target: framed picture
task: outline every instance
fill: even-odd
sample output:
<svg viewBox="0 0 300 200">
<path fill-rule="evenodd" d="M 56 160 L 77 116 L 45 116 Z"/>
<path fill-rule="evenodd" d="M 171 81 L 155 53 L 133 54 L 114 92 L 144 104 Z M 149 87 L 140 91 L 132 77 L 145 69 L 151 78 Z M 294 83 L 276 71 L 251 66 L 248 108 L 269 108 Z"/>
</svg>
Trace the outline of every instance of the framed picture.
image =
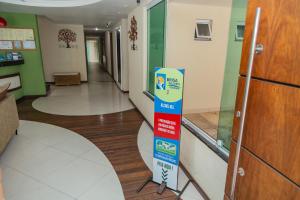
<svg viewBox="0 0 300 200">
<path fill-rule="evenodd" d="M 11 41 L 0 41 L 0 50 L 12 50 L 13 48 L 13 42 Z"/>
<path fill-rule="evenodd" d="M 36 45 L 34 40 L 32 41 L 23 41 L 23 49 L 26 50 L 32 50 L 36 49 Z"/>
<path fill-rule="evenodd" d="M 13 48 L 16 50 L 22 50 L 23 49 L 22 42 L 23 41 L 15 40 L 17 41 L 13 41 Z"/>
</svg>

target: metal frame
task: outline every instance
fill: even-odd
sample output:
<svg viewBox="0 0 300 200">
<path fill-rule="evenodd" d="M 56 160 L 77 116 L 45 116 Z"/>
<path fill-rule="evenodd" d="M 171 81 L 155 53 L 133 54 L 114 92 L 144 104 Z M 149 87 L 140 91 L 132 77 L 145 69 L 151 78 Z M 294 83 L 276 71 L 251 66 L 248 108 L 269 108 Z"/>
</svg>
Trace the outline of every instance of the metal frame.
<svg viewBox="0 0 300 200">
<path fill-rule="evenodd" d="M 247 110 L 247 106 L 249 93 L 251 81 L 251 77 L 253 68 L 253 65 L 255 54 L 257 50 L 257 45 L 256 45 L 260 23 L 261 9 L 259 6 L 256 10 L 255 22 L 254 23 L 252 39 L 250 53 L 249 58 L 247 75 L 245 88 L 244 93 L 242 108 L 240 119 L 238 138 L 236 151 L 234 164 L 234 168 L 231 187 L 230 195 L 230 199 L 234 200 L 235 186 L 236 188 L 237 175 L 240 170 L 239 169 L 239 164 L 240 154 L 243 136 L 244 130 L 245 118 Z"/>
<path fill-rule="evenodd" d="M 165 1 L 166 5 L 165 10 L 165 22 L 164 41 L 165 42 L 164 49 L 164 55 L 163 66 L 166 67 L 166 63 L 167 53 L 166 49 L 167 45 L 167 39 L 168 29 L 167 25 L 168 20 L 169 0 L 152 0 L 152 1 L 145 5 L 144 8 L 144 18 L 143 23 L 144 21 L 144 33 L 145 37 L 143 42 L 144 42 L 145 52 L 144 56 L 144 60 L 143 60 L 145 68 L 144 75 L 144 80 L 145 80 L 143 88 L 144 92 L 150 93 L 148 90 L 148 64 L 149 60 L 148 55 L 148 49 L 149 37 L 148 32 L 149 28 L 148 23 L 148 11 L 152 8 L 156 6 L 158 4 L 163 1 Z"/>
<path fill-rule="evenodd" d="M 244 26 L 245 28 L 245 22 L 237 22 L 235 25 L 235 41 L 243 41 L 244 37 L 245 36 L 240 37 L 239 35 L 238 26 Z"/>
<path fill-rule="evenodd" d="M 212 39 L 212 25 L 213 21 L 209 19 L 197 19 L 196 22 L 196 36 L 195 40 L 202 40 L 207 41 L 207 40 L 211 41 Z M 199 35 L 198 24 L 203 24 L 208 26 L 209 32 L 209 36 L 207 36 Z"/>
</svg>

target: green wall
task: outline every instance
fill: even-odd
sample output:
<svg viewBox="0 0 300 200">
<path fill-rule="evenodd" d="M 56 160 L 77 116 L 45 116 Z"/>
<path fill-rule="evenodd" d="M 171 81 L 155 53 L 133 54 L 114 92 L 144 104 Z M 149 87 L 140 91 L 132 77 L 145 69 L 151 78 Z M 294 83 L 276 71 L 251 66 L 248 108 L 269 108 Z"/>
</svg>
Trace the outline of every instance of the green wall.
<svg viewBox="0 0 300 200">
<path fill-rule="evenodd" d="M 232 7 L 231 19 L 230 24 L 230 29 L 228 42 L 227 53 L 227 57 L 224 76 L 222 95 L 221 105 L 221 109 L 219 121 L 218 134 L 218 139 L 223 141 L 226 148 L 229 149 L 230 144 L 232 127 L 233 121 L 235 104 L 237 89 L 239 73 L 240 64 L 242 48 L 243 41 L 236 41 L 235 37 L 236 29 L 236 25 L 240 23 L 245 21 L 247 5 L 248 0 L 233 0 Z"/>
<path fill-rule="evenodd" d="M 39 37 L 38 30 L 37 19 L 36 15 L 30 14 L 8 13 L 0 12 L 0 16 L 5 18 L 8 23 L 8 27 L 21 28 L 33 28 L 34 30 L 36 46 L 36 50 L 20 51 L 24 57 L 25 63 L 24 65 L 13 66 L 5 67 L 0 67 L 0 76 L 17 73 L 18 71 L 21 74 L 22 88 L 16 91 L 11 92 L 15 95 L 16 99 L 18 99 L 24 96 L 37 95 L 45 95 L 46 91 L 44 77 L 43 66 L 41 54 Z M 0 54 L 5 54 L 5 51 L 0 51 Z"/>
</svg>

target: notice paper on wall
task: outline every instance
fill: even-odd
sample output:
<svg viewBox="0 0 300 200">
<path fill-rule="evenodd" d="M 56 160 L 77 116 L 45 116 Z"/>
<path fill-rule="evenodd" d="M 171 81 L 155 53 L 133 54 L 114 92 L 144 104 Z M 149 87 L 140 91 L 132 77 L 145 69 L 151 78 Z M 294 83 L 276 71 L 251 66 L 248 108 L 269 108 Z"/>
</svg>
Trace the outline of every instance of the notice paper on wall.
<svg viewBox="0 0 300 200">
<path fill-rule="evenodd" d="M 12 40 L 10 41 L 17 40 L 23 41 L 26 40 L 34 40 L 34 33 L 33 29 L 17 28 L 0 28 L 0 40 Z"/>
<path fill-rule="evenodd" d="M 23 48 L 26 49 L 36 49 L 35 41 L 23 41 Z"/>
<path fill-rule="evenodd" d="M 9 50 L 13 49 L 13 45 L 12 41 L 0 41 L 0 49 L 3 50 Z"/>
<path fill-rule="evenodd" d="M 165 183 L 167 187 L 177 191 L 178 179 L 178 173 L 180 149 L 181 120 L 182 118 L 182 99 L 183 93 L 184 73 L 184 69 L 164 68 L 155 68 L 155 100 L 154 129 L 153 175 L 153 181 L 160 184 Z"/>
</svg>

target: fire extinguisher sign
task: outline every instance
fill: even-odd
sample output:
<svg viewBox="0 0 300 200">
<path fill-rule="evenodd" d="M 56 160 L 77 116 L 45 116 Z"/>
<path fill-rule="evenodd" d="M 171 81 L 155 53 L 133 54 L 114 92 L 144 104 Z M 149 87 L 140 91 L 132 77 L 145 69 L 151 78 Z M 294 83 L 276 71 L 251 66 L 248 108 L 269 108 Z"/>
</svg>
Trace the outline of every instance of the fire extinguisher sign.
<svg viewBox="0 0 300 200">
<path fill-rule="evenodd" d="M 154 129 L 153 174 L 153 181 L 160 184 L 165 183 L 167 187 L 177 191 L 178 176 L 178 172 L 180 149 L 181 120 L 182 116 L 182 102 L 184 78 L 184 69 L 164 68 L 155 68 L 155 104 L 154 125 Z"/>
</svg>

